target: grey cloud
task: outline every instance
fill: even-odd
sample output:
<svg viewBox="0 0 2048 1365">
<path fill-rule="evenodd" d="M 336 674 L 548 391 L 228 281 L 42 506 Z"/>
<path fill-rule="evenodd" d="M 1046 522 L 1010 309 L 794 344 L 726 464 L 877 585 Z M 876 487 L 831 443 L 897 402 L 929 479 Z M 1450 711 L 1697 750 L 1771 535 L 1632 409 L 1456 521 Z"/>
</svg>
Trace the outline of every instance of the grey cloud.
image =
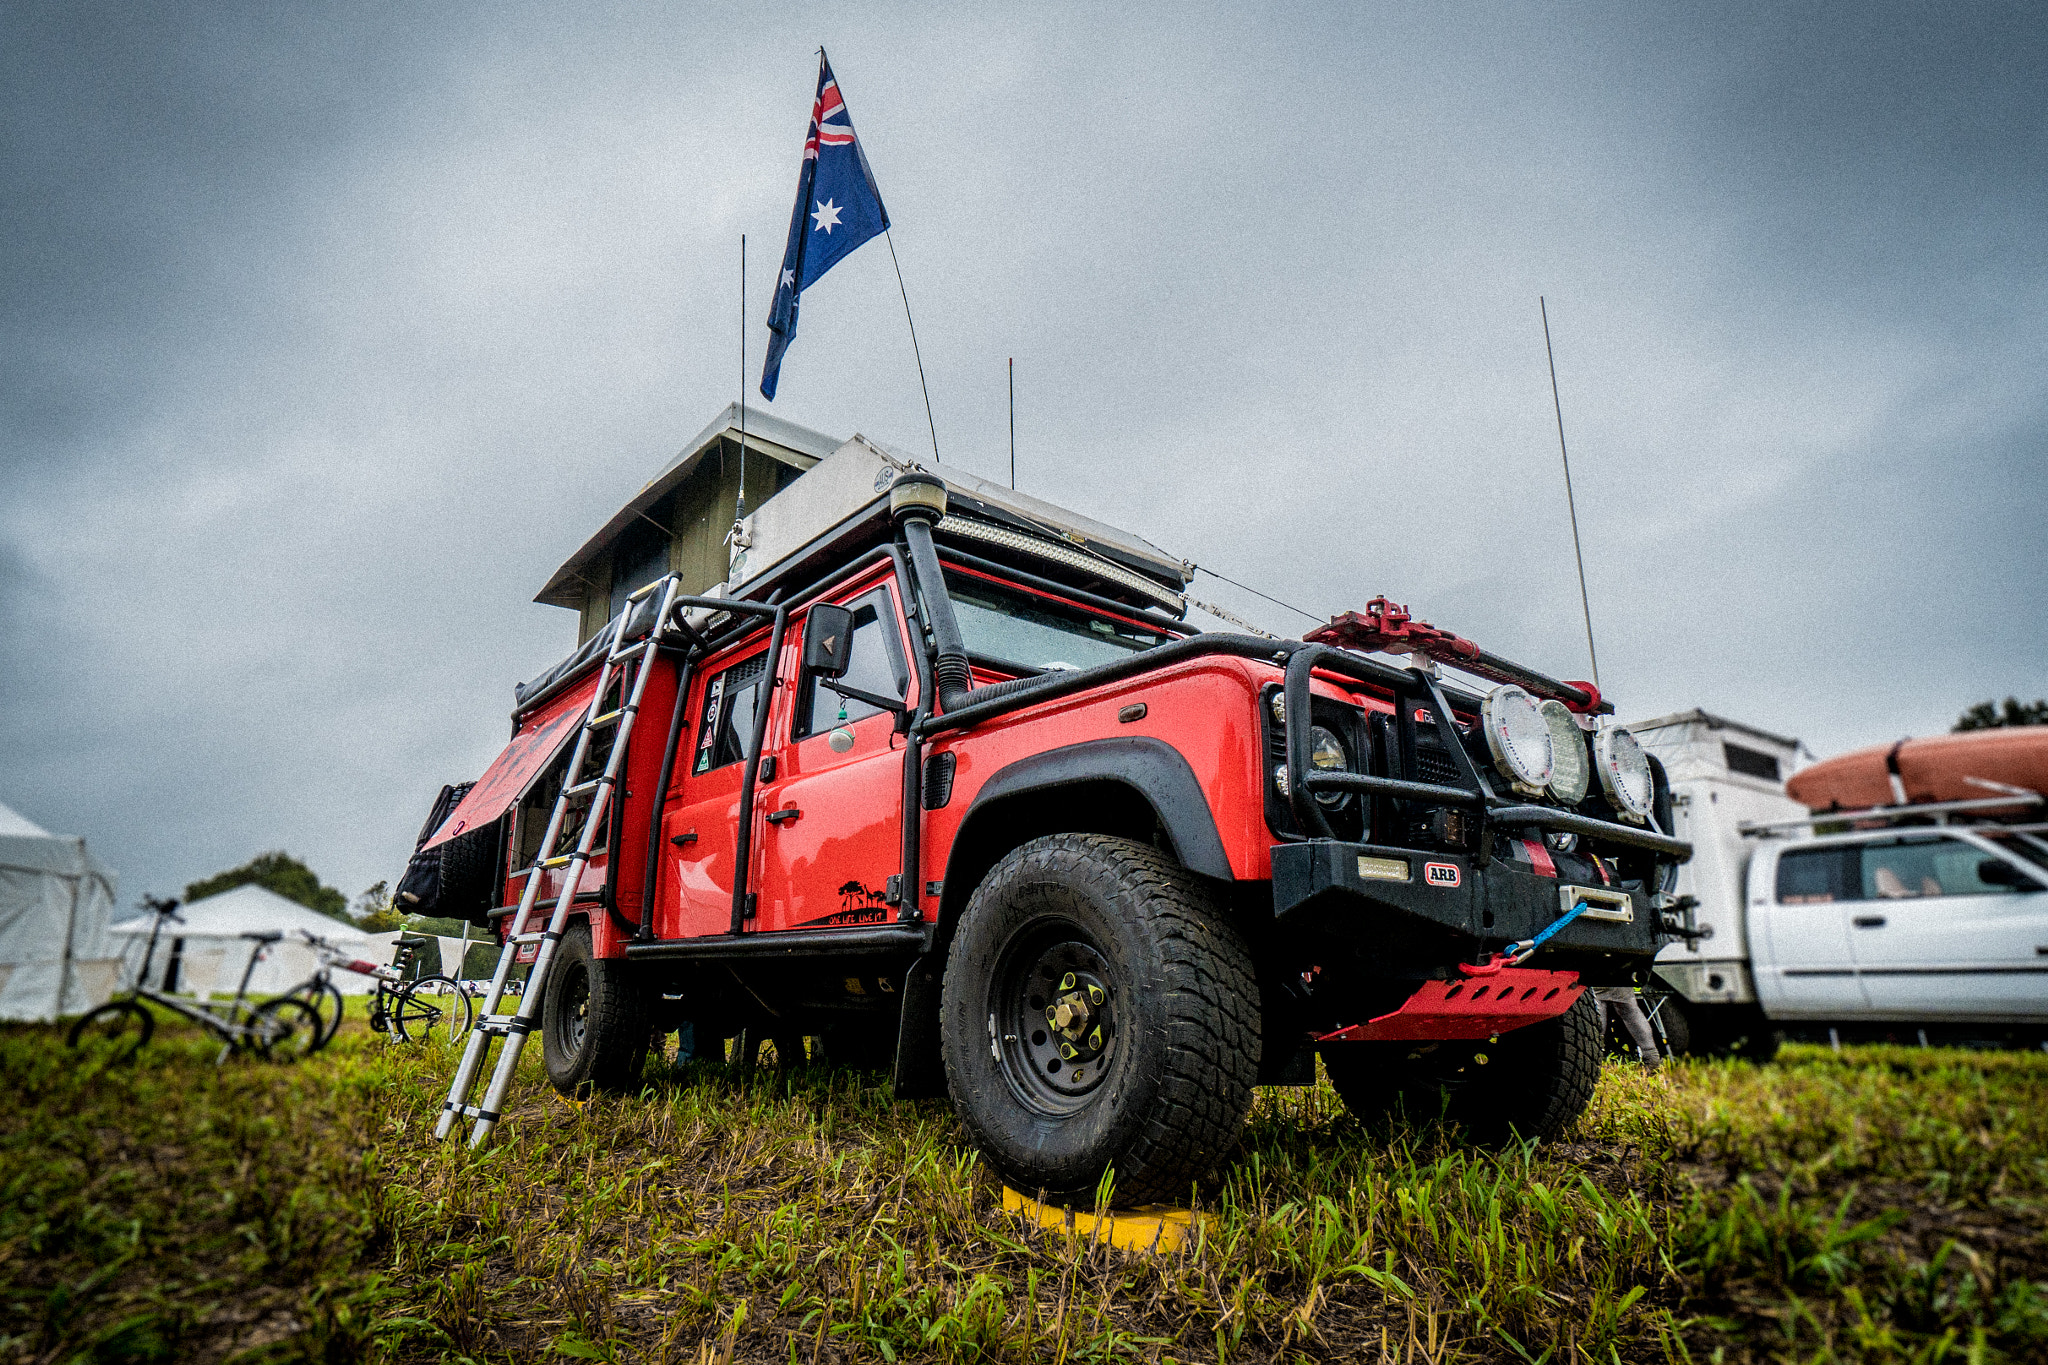
<svg viewBox="0 0 2048 1365">
<path fill-rule="evenodd" d="M 1535 296 L 1549 294 L 1606 682 L 1631 712 L 1706 704 L 1831 749 L 1939 726 L 1980 696 L 2048 690 L 2041 633 L 2044 394 L 2042 21 L 2028 9 L 1504 7 L 1448 14 L 1390 6 L 1187 10 L 1171 19 L 1064 9 L 992 17 L 901 9 L 109 8 L 41 5 L 0 16 L 0 540 L 1 800 L 94 840 L 131 889 L 169 889 L 268 847 L 289 847 L 350 893 L 397 868 L 432 790 L 487 763 L 503 738 L 510 687 L 568 647 L 570 615 L 527 601 L 540 582 L 737 387 L 736 237 L 750 234 L 754 366 L 819 40 L 829 45 L 896 223 L 946 460 L 994 474 L 1006 467 L 1003 360 L 1018 358 L 1021 482 L 1319 613 L 1386 591 L 1502 651 L 1577 677 L 1584 654 Z M 893 273 L 870 247 L 811 293 L 775 412 L 821 429 L 921 448 L 925 421 Z M 1205 580 L 1201 592 L 1278 629 L 1305 624 L 1257 599 Z"/>
</svg>

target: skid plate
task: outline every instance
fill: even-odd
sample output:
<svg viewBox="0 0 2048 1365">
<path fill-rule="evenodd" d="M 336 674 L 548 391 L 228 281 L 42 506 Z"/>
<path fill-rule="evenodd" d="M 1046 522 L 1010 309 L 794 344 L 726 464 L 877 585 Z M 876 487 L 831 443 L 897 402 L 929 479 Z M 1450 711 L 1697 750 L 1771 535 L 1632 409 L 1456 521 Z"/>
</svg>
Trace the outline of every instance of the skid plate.
<svg viewBox="0 0 2048 1365">
<path fill-rule="evenodd" d="M 1584 993 L 1576 972 L 1505 967 L 1491 974 L 1463 980 L 1426 982 L 1400 1008 L 1388 1014 L 1317 1037 L 1317 1042 L 1456 1040 L 1486 1038 L 1559 1016 Z"/>
</svg>

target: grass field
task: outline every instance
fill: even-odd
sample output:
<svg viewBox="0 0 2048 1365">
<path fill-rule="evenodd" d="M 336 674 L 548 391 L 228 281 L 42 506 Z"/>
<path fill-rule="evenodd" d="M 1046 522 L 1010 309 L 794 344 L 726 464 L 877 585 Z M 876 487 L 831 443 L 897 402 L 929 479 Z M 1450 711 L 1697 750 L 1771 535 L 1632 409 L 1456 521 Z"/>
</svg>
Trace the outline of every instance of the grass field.
<svg viewBox="0 0 2048 1365">
<path fill-rule="evenodd" d="M 1571 1140 L 1538 1148 L 1471 1149 L 1434 1126 L 1350 1119 L 1328 1089 L 1264 1091 L 1239 1153 L 1202 1196 L 1209 1231 L 1173 1257 L 1125 1253 L 1016 1222 L 942 1103 L 891 1103 L 878 1079 L 825 1071 L 663 1074 L 638 1097 L 565 1105 L 530 1071 L 499 1144 L 480 1160 L 431 1142 L 447 1059 L 384 1044 L 354 1024 L 327 1054 L 297 1068 L 211 1063 L 211 1046 L 166 1027 L 137 1066 L 87 1075 L 50 1028 L 0 1029 L 0 1362 L 199 1360 L 1096 1361 L 2043 1361 L 2048 1354 L 2048 1056 L 1882 1048 L 1788 1048 L 1776 1065 L 1681 1063 L 1654 1077 L 1613 1064 Z"/>
</svg>

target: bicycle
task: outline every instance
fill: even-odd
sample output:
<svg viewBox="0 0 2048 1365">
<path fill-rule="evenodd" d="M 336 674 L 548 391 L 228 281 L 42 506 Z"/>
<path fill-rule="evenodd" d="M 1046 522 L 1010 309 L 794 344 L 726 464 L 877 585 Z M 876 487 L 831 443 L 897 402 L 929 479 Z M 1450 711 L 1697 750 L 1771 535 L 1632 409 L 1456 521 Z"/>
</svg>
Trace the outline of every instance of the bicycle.
<svg viewBox="0 0 2048 1365">
<path fill-rule="evenodd" d="M 176 912 L 179 901 L 144 897 L 143 907 L 155 916 L 142 966 L 130 991 L 78 1018 L 67 1033 L 67 1046 L 74 1049 L 89 1041 L 108 1056 L 108 1065 L 130 1062 L 152 1038 L 156 1020 L 144 1001 L 177 1014 L 222 1038 L 223 1046 L 214 1063 L 221 1066 L 235 1051 L 249 1051 L 263 1058 L 295 1061 L 312 1053 L 320 1044 L 322 1029 L 320 1014 L 304 1001 L 283 996 L 253 1007 L 247 1001 L 249 979 L 271 945 L 283 939 L 282 933 L 240 935 L 254 944 L 233 1000 L 224 1005 L 206 1001 L 186 1001 L 148 987 L 149 972 L 165 922 L 185 922 Z"/>
<path fill-rule="evenodd" d="M 392 964 L 382 965 L 349 957 L 327 940 L 302 929 L 300 933 L 319 956 L 321 965 L 314 975 L 287 992 L 287 997 L 303 1000 L 321 1014 L 317 1000 L 332 1000 L 334 1007 L 332 1024 L 323 1021 L 323 1035 L 318 1046 L 324 1047 L 340 1028 L 344 998 L 332 982 L 330 968 L 337 968 L 372 977 L 378 984 L 370 1003 L 369 1027 L 376 1033 L 393 1033 L 404 1042 L 431 1042 L 439 1028 L 444 1045 L 461 1041 L 473 1023 L 473 1004 L 467 991 L 445 975 L 428 975 L 406 982 L 414 951 L 413 944 L 397 943 Z"/>
</svg>

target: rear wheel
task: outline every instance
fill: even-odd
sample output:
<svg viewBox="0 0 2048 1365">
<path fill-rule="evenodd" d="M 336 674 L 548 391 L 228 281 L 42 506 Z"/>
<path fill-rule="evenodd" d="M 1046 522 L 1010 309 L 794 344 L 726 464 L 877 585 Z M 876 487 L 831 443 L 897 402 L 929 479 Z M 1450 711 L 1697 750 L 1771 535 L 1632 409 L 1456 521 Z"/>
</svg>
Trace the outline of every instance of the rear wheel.
<svg viewBox="0 0 2048 1365">
<path fill-rule="evenodd" d="M 1347 1108 L 1362 1119 L 1381 1115 L 1399 1103 L 1411 1119 L 1426 1121 L 1440 1117 L 1461 1124 L 1480 1140 L 1499 1140 L 1512 1135 L 1548 1139 L 1558 1137 L 1586 1108 L 1598 1078 L 1602 1044 L 1600 1011 L 1589 991 L 1559 1017 L 1499 1035 L 1498 1041 L 1417 1044 L 1338 1044 L 1323 1050 L 1325 1069 Z"/>
<path fill-rule="evenodd" d="M 941 1041 L 949 1090 L 959 1116 L 995 1170 L 1013 1188 L 1062 1202 L 1091 1201 L 1105 1169 L 1115 1168 L 1114 1202 L 1125 1206 L 1181 1197 L 1234 1143 L 1250 1104 L 1260 1053 L 1258 989 L 1246 944 L 1200 879 L 1145 845 L 1102 835 L 1058 835 L 1028 842 L 1001 860 L 974 893 L 952 944 L 942 988 Z"/>
<path fill-rule="evenodd" d="M 89 1012 L 74 1022 L 67 1034 L 67 1045 L 72 1048 L 97 1054 L 106 1066 L 131 1062 L 153 1035 L 154 1021 L 152 1013 L 135 1001 L 113 1001 Z"/>
<path fill-rule="evenodd" d="M 579 922 L 568 929 L 560 941 L 541 1004 L 543 1055 L 548 1077 L 560 1093 L 579 1096 L 593 1089 L 628 1091 L 638 1084 L 652 1027 L 647 999 L 624 962 L 596 959 L 589 926 Z"/>
<path fill-rule="evenodd" d="M 454 1046 L 465 1038 L 473 1022 L 473 1001 L 457 982 L 445 976 L 431 975 L 418 978 L 399 995 L 391 1011 L 393 1025 L 399 1037 L 406 1042 Z"/>
</svg>

